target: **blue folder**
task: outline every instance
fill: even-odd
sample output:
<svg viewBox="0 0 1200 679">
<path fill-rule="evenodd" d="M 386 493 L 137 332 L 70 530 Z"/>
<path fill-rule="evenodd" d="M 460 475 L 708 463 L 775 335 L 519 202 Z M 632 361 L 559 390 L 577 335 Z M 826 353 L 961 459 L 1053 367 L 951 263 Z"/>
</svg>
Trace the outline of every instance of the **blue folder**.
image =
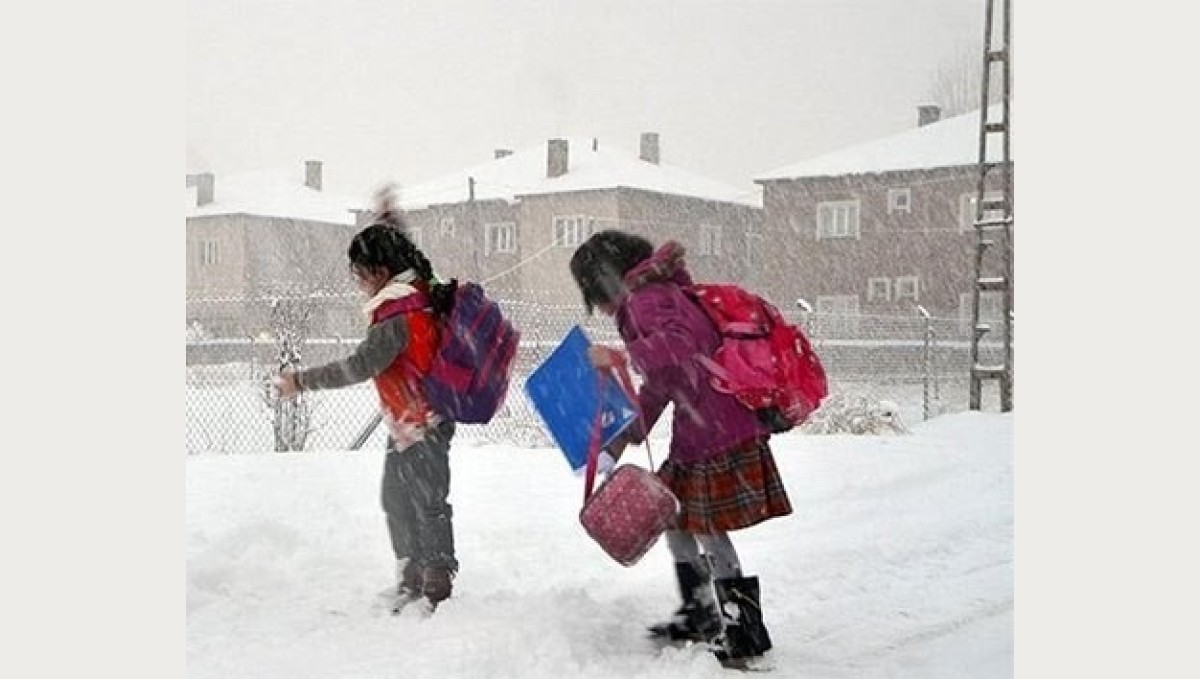
<svg viewBox="0 0 1200 679">
<path fill-rule="evenodd" d="M 607 445 L 637 417 L 635 408 L 613 375 L 607 372 L 598 373 L 587 358 L 587 350 L 591 343 L 579 326 L 574 326 L 559 345 L 530 375 L 525 383 L 525 391 L 534 409 L 543 421 L 573 470 L 579 471 L 586 466 L 591 431 L 597 409 L 603 407 L 601 445 Z M 597 378 L 602 379 L 602 386 L 597 385 Z"/>
</svg>

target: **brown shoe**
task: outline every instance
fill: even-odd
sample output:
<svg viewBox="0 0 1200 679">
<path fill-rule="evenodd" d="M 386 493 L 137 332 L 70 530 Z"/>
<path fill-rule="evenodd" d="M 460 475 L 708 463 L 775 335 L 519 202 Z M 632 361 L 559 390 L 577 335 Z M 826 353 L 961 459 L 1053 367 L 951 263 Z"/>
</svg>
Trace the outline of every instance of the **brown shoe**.
<svg viewBox="0 0 1200 679">
<path fill-rule="evenodd" d="M 422 576 L 423 582 L 423 593 L 429 602 L 435 605 L 451 596 L 454 573 L 444 566 L 431 566 L 424 569 Z"/>
<path fill-rule="evenodd" d="M 402 570 L 401 575 L 400 582 L 398 586 L 398 595 L 414 598 L 421 596 L 423 588 L 423 579 L 421 570 L 411 558 L 405 564 Z"/>
</svg>

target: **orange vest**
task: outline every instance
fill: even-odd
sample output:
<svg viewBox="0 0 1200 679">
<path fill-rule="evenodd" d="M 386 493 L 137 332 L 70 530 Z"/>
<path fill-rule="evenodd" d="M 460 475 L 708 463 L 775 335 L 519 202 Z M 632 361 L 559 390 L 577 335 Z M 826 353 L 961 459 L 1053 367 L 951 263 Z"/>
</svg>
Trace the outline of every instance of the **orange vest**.
<svg viewBox="0 0 1200 679">
<path fill-rule="evenodd" d="M 416 433 L 434 421 L 434 414 L 424 397 L 419 381 L 421 376 L 428 372 L 437 348 L 438 330 L 432 314 L 429 310 L 396 311 L 403 298 L 383 303 L 372 312 L 372 325 L 402 314 L 408 329 L 408 341 L 405 348 L 384 371 L 373 379 L 379 397 L 380 405 L 392 435 L 402 447 L 420 438 Z"/>
</svg>

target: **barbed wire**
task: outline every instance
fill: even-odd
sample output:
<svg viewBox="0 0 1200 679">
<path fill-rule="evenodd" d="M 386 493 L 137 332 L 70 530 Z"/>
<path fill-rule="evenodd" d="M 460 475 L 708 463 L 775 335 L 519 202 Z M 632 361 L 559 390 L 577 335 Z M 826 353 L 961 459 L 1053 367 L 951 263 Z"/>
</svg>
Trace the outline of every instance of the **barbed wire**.
<svg viewBox="0 0 1200 679">
<path fill-rule="evenodd" d="M 553 242 L 532 255 L 518 262 L 514 265 L 481 281 L 481 285 L 485 285 L 505 276 L 523 267 L 539 258 L 547 252 L 557 247 Z"/>
<path fill-rule="evenodd" d="M 345 450 L 377 413 L 378 399 L 369 383 L 341 390 L 314 392 L 301 410 L 275 408 L 269 396 L 268 378 L 279 369 L 280 342 L 276 337 L 242 331 L 235 325 L 223 336 L 204 336 L 203 328 L 189 328 L 186 345 L 186 447 L 189 453 L 236 453 L 269 452 L 275 448 L 278 417 L 302 415 L 309 433 L 303 448 L 310 450 Z M 835 394 L 849 398 L 888 399 L 907 407 L 911 417 L 966 407 L 970 354 L 970 319 L 907 315 L 807 313 L 797 309 L 779 309 L 783 315 L 806 331 L 824 362 Z M 540 420 L 521 393 L 523 382 L 574 325 L 580 325 L 598 343 L 618 341 L 615 327 L 608 318 L 587 317 L 578 305 L 546 304 L 528 300 L 497 300 L 522 333 L 505 410 L 488 426 L 463 426 L 463 438 L 516 445 L 553 446 Z M 301 364 L 311 366 L 342 358 L 361 339 L 362 327 L 352 334 L 336 337 L 314 329 L 300 343 L 290 347 Z M 989 355 L 999 355 L 1003 348 L 986 342 L 979 348 Z M 382 434 L 375 433 L 367 445 L 382 447 Z M 236 317 L 236 307 L 221 314 Z"/>
</svg>

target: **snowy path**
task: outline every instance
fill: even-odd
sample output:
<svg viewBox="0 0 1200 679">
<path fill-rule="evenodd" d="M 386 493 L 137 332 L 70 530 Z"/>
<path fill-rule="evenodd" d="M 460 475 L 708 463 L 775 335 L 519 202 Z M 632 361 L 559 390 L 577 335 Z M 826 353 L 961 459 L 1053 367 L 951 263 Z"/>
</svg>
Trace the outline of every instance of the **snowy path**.
<svg viewBox="0 0 1200 679">
<path fill-rule="evenodd" d="M 576 524 L 582 486 L 555 451 L 461 445 L 452 452 L 455 518 L 461 570 L 454 597 L 429 620 L 409 613 L 397 619 L 371 608 L 376 596 L 394 577 L 377 493 L 383 452 L 193 457 L 187 462 L 187 675 L 195 679 L 241 677 L 681 677 L 729 677 L 710 657 L 700 651 L 654 650 L 642 638 L 642 628 L 676 606 L 669 554 L 661 543 L 629 570 L 609 561 Z M 775 449 L 796 513 L 734 535 L 747 571 L 762 578 L 765 615 L 775 641 L 773 677 L 1011 677 L 1013 669 L 1013 473 L 1011 415 L 964 412 L 917 425 L 910 436 L 778 436 Z M 630 450 L 630 460 L 645 459 L 642 450 Z"/>
</svg>

